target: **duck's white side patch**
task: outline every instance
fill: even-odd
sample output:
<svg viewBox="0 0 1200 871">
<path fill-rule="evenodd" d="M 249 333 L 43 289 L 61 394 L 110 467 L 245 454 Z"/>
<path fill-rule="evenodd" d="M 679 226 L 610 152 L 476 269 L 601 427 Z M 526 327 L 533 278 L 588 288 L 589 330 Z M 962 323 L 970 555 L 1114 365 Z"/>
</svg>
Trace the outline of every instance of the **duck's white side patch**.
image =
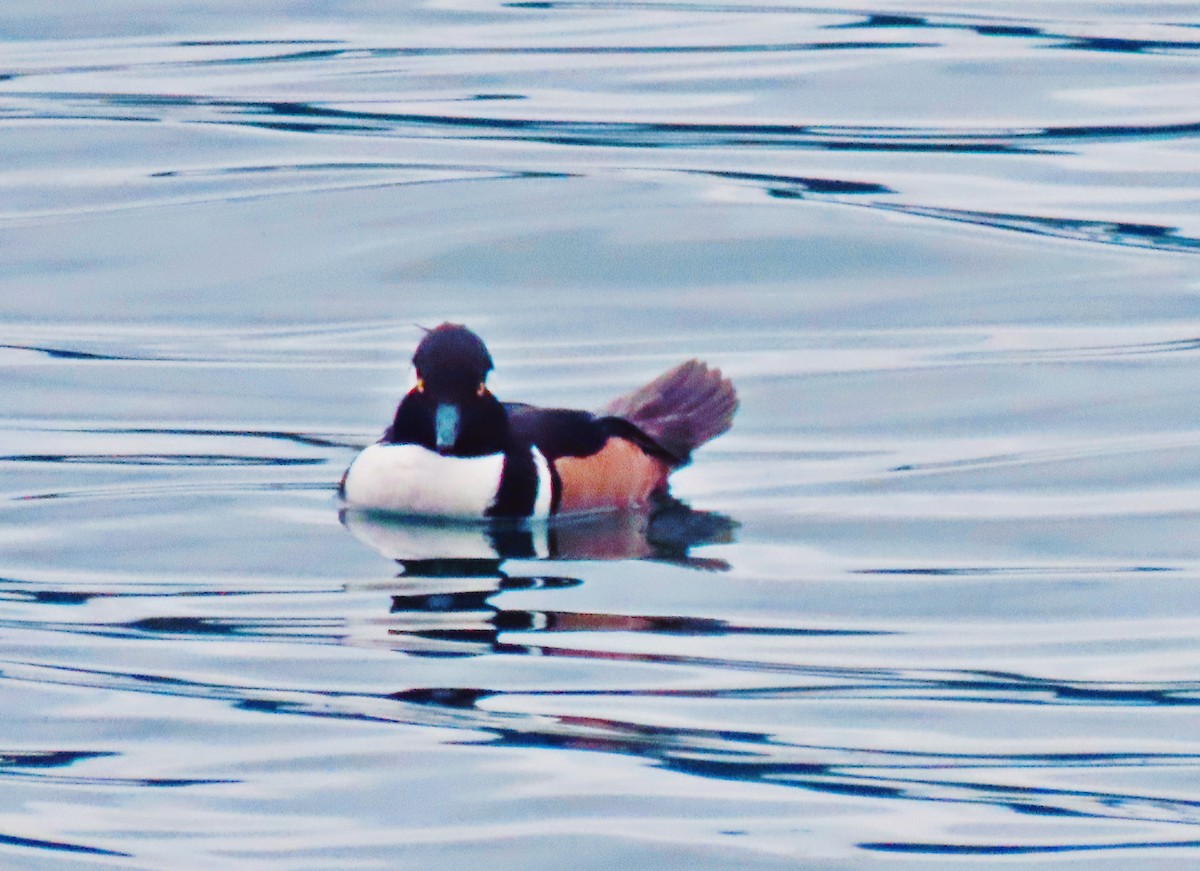
<svg viewBox="0 0 1200 871">
<path fill-rule="evenodd" d="M 482 518 L 495 499 L 504 465 L 504 455 L 499 453 L 477 457 L 454 457 L 441 455 L 418 445 L 404 444 L 376 444 L 367 447 L 356 457 L 346 474 L 344 492 L 345 502 L 357 507 L 413 515 L 471 518 Z"/>
<path fill-rule="evenodd" d="M 538 479 L 538 488 L 531 517 L 542 519 L 549 517 L 553 493 L 553 480 L 548 461 L 537 448 L 532 448 L 532 455 L 536 466 Z"/>
</svg>

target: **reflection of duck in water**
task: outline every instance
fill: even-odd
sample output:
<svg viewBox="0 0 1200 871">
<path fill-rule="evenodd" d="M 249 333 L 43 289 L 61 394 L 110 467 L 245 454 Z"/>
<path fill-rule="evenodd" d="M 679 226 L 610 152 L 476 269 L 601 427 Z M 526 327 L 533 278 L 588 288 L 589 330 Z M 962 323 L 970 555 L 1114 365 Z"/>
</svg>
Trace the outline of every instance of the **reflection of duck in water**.
<svg viewBox="0 0 1200 871">
<path fill-rule="evenodd" d="M 645 559 L 705 570 L 727 569 L 723 560 L 692 557 L 691 547 L 732 541 L 735 523 L 725 515 L 693 511 L 670 497 L 657 497 L 651 509 L 564 518 L 553 524 L 525 524 L 502 520 L 481 524 L 388 517 L 371 511 L 342 510 L 341 521 L 357 538 L 402 566 L 402 574 L 386 586 L 391 603 L 387 620 L 369 619 L 350 634 L 357 643 L 378 644 L 415 655 L 464 656 L 497 653 L 549 652 L 515 640 L 521 633 L 547 631 L 667 631 L 710 632 L 718 622 L 687 618 L 504 609 L 492 601 L 497 594 L 512 590 L 557 589 L 579 586 L 583 580 L 555 575 L 511 576 L 502 569 L 505 560 L 608 560 Z M 515 639 L 502 643 L 501 634 Z"/>
<path fill-rule="evenodd" d="M 509 559 L 588 560 L 649 560 L 708 570 L 727 569 L 724 561 L 694 557 L 689 553 L 692 547 L 733 541 L 734 521 L 721 513 L 695 511 L 668 495 L 661 495 L 643 509 L 559 518 L 553 523 L 528 524 L 505 519 L 478 524 L 442 520 L 393 517 L 375 512 L 343 508 L 341 519 L 346 528 L 360 540 L 406 569 L 405 577 L 424 566 L 482 563 L 498 565 Z"/>
<path fill-rule="evenodd" d="M 644 506 L 667 491 L 667 475 L 690 461 L 692 451 L 729 429 L 738 400 L 730 382 L 695 359 L 679 365 L 643 387 L 610 403 L 601 414 L 499 402 L 484 384 L 493 362 L 482 339 L 461 325 L 444 324 L 426 333 L 413 356 L 418 382 L 399 404 L 395 417 L 380 442 L 366 448 L 354 460 L 341 481 L 341 494 L 351 507 L 409 515 L 469 518 L 542 517 Z"/>
</svg>

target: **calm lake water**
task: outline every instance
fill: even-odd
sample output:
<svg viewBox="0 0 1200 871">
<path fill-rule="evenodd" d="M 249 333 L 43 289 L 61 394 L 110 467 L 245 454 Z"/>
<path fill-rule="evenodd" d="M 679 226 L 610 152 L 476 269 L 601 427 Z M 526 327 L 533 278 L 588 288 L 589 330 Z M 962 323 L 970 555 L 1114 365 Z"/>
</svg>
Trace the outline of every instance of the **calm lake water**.
<svg viewBox="0 0 1200 871">
<path fill-rule="evenodd" d="M 1196 868 L 1200 849 L 1200 3 L 852 2 L 833 7 L 725 0 L 158 3 L 106 0 L 63 10 L 18 0 L 0 9 L 0 867 L 7 869 L 619 869 Z M 723 368 L 743 396 L 736 427 L 675 478 L 675 494 L 694 511 L 588 522 L 518 537 L 341 515 L 334 486 L 357 448 L 377 438 L 410 380 L 417 325 L 464 321 L 490 341 L 501 398 L 593 408 L 692 355 Z"/>
</svg>

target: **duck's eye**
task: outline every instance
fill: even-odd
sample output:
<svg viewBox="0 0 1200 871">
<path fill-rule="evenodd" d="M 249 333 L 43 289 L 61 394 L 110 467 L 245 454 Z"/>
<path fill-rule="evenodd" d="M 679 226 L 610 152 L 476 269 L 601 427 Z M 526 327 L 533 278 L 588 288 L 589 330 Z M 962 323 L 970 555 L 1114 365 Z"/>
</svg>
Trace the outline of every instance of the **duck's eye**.
<svg viewBox="0 0 1200 871">
<path fill-rule="evenodd" d="M 421 393 L 425 392 L 425 385 L 423 379 L 418 378 L 416 382 L 415 387 L 416 392 Z"/>
<path fill-rule="evenodd" d="M 485 383 L 480 382 L 477 388 L 476 393 L 477 397 L 483 397 L 487 393 L 487 389 Z"/>
</svg>

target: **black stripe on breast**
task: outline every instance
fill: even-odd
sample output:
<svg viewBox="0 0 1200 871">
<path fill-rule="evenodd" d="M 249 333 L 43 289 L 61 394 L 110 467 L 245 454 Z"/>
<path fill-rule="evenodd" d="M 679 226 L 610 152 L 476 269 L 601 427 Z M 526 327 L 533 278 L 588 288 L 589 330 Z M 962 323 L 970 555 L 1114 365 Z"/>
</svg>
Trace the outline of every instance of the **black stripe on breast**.
<svg viewBox="0 0 1200 871">
<path fill-rule="evenodd" d="M 549 511 L 549 515 L 553 516 L 558 513 L 562 497 L 562 479 L 554 461 L 547 458 L 551 481 L 551 499 Z"/>
<path fill-rule="evenodd" d="M 503 469 L 495 500 L 485 513 L 489 517 L 527 517 L 531 515 L 535 506 L 539 482 L 536 465 L 531 450 L 528 446 L 517 446 L 505 452 Z"/>
</svg>

